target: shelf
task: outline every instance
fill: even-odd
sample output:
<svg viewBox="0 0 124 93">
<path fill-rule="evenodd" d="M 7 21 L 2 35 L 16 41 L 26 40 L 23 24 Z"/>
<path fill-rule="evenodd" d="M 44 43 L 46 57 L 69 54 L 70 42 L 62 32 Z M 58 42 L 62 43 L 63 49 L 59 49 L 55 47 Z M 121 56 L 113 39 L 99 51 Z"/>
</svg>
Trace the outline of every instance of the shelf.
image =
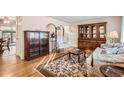
<svg viewBox="0 0 124 93">
<path fill-rule="evenodd" d="M 49 51 L 49 33 L 48 32 L 38 31 L 24 31 L 24 35 L 25 49 L 25 60 L 31 60 L 29 59 L 34 58 L 40 56 L 44 54 L 47 54 Z"/>
<path fill-rule="evenodd" d="M 87 24 L 85 25 L 79 25 L 78 29 L 79 29 L 81 28 L 79 27 L 86 28 L 82 30 L 84 31 L 79 32 L 79 39 L 78 40 L 79 48 L 84 49 L 88 48 L 91 49 L 91 48 L 94 49 L 97 47 L 101 47 L 100 46 L 101 43 L 105 43 L 106 41 L 106 22 L 102 22 L 102 23 Z M 92 42 L 93 42 L 93 44 L 89 43 Z M 100 43 L 97 43 L 98 42 Z"/>
</svg>

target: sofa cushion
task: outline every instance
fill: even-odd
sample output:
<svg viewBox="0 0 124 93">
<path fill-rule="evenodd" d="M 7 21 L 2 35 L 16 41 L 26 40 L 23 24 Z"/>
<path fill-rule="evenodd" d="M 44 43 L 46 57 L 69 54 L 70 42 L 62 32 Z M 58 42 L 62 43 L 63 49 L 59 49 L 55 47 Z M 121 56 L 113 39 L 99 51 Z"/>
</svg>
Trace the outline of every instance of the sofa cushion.
<svg viewBox="0 0 124 93">
<path fill-rule="evenodd" d="M 102 49 L 101 54 L 117 54 L 118 50 L 118 48 L 116 47 L 112 48 L 108 48 Z"/>
<path fill-rule="evenodd" d="M 106 44 L 102 45 L 102 48 L 105 48 L 103 49 L 108 48 L 112 48 L 113 47 L 113 43 L 109 44 Z"/>
<path fill-rule="evenodd" d="M 116 54 L 124 54 L 124 47 L 122 47 L 118 49 L 118 53 Z"/>
<path fill-rule="evenodd" d="M 112 48 L 116 47 L 121 48 L 119 47 L 124 47 L 124 43 L 108 43 L 110 44 L 105 44 L 100 47 L 105 49 L 106 48 Z"/>
</svg>

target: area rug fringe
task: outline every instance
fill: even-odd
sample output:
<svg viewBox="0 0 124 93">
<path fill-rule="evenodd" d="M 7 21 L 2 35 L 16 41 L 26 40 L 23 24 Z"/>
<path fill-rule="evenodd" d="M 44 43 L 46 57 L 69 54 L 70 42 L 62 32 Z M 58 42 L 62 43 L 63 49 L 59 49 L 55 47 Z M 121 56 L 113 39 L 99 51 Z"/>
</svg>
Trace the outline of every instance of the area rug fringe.
<svg viewBox="0 0 124 93">
<path fill-rule="evenodd" d="M 41 75 L 45 76 L 39 72 L 36 68 L 40 65 L 45 63 L 47 64 L 52 61 L 53 61 L 56 55 L 56 52 L 52 54 L 52 56 L 51 54 L 49 59 L 46 63 L 45 61 L 45 58 L 46 60 L 47 56 L 44 57 L 37 66 L 33 68 L 33 70 L 40 74 Z"/>
</svg>

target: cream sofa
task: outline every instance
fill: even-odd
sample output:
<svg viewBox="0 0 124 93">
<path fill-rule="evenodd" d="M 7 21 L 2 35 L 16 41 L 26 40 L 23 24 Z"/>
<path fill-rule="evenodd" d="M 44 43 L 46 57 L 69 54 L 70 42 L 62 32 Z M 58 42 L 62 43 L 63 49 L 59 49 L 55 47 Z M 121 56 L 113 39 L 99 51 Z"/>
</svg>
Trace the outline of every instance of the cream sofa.
<svg viewBox="0 0 124 93">
<path fill-rule="evenodd" d="M 96 48 L 94 52 L 86 59 L 86 63 L 91 66 L 92 61 L 93 63 L 95 76 L 102 76 L 102 73 L 101 73 L 99 68 L 103 65 L 113 65 L 117 66 L 124 67 L 124 44 L 120 43 L 114 43 L 112 44 L 105 44 L 100 47 L 102 48 L 97 47 L 99 48 Z"/>
<path fill-rule="evenodd" d="M 103 48 L 106 53 L 107 54 L 124 54 L 124 43 L 112 43 L 108 44 L 102 44 L 101 46 L 102 50 Z"/>
</svg>

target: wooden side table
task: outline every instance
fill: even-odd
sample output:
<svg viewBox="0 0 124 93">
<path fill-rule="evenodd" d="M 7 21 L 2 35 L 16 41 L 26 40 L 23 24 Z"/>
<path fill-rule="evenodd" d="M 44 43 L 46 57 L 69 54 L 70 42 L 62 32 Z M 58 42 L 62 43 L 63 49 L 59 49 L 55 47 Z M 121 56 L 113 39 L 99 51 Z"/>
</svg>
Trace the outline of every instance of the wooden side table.
<svg viewBox="0 0 124 93">
<path fill-rule="evenodd" d="M 122 67 L 110 65 L 104 65 L 100 67 L 100 70 L 102 74 L 106 77 L 120 77 L 124 76 L 124 68 Z"/>
</svg>

